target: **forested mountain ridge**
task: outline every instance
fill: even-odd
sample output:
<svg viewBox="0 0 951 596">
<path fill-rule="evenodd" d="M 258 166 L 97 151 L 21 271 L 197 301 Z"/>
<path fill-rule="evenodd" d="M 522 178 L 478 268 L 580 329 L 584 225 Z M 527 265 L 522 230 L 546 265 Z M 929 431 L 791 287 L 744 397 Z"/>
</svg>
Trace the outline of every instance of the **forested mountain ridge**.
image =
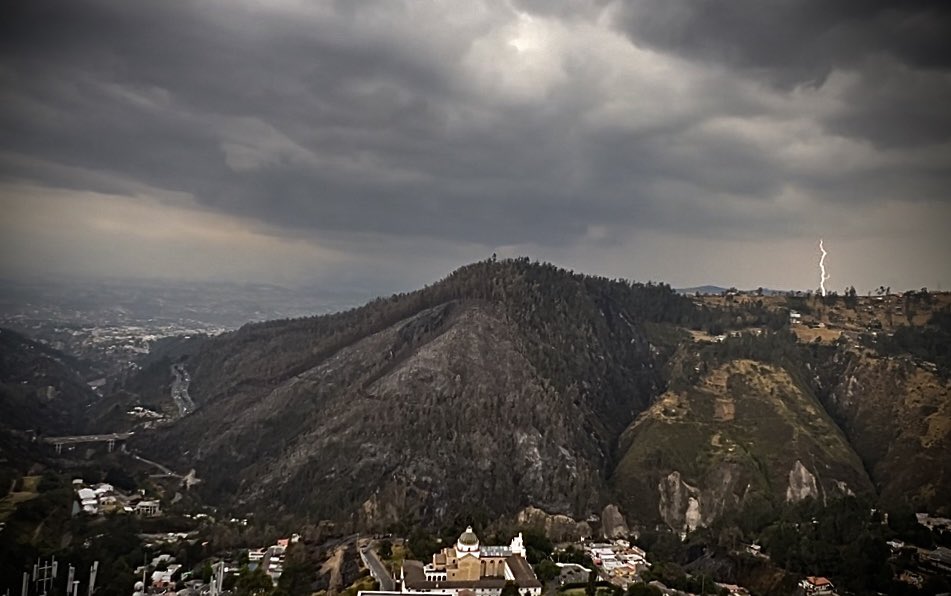
<svg viewBox="0 0 951 596">
<path fill-rule="evenodd" d="M 637 523 L 663 522 L 675 529 L 710 523 L 727 510 L 754 507 L 770 512 L 805 496 L 826 500 L 842 494 L 907 494 L 922 505 L 934 506 L 945 484 L 947 461 L 939 452 L 949 434 L 938 418 L 923 431 L 910 405 L 900 404 L 891 415 L 909 420 L 900 436 L 881 432 L 879 424 L 864 424 L 843 405 L 845 370 L 858 370 L 857 353 L 874 362 L 891 362 L 892 343 L 867 344 L 852 330 L 871 326 L 863 304 L 805 303 L 802 297 L 758 296 L 686 297 L 663 284 L 641 284 L 582 275 L 522 259 L 474 263 L 419 291 L 376 300 L 360 308 L 332 315 L 254 324 L 220 336 L 195 340 L 156 359 L 126 386 L 132 393 L 168 373 L 170 361 L 180 362 L 189 373 L 196 410 L 150 434 L 136 435 L 134 446 L 183 471 L 195 466 L 208 502 L 287 515 L 347 520 L 363 527 L 382 528 L 401 521 L 438 525 L 464 509 L 491 519 L 529 505 L 582 518 L 614 502 Z M 922 461 L 936 465 L 938 480 L 918 492 L 908 484 L 924 475 L 893 473 L 893 463 L 917 432 L 929 438 Z M 924 414 L 940 413 L 948 379 L 928 374 Z M 788 312 L 801 309 L 810 323 L 790 326 Z M 863 445 L 888 445 L 884 455 Z"/>
<path fill-rule="evenodd" d="M 310 511 L 333 518 L 358 513 L 370 524 L 387 524 L 406 514 L 431 521 L 458 507 L 481 507 L 498 515 L 528 503 L 580 515 L 596 509 L 607 496 L 606 472 L 612 467 L 617 438 L 629 421 L 649 404 L 663 382 L 655 363 L 656 356 L 641 328 L 646 323 L 699 317 L 696 307 L 666 286 L 633 284 L 567 273 L 552 266 L 519 260 L 475 263 L 418 292 L 375 301 L 361 308 L 331 316 L 249 325 L 233 333 L 207 340 L 185 363 L 192 377 L 191 393 L 199 408 L 143 444 L 182 466 L 196 465 L 206 493 L 236 496 L 236 502 L 278 501 L 287 511 Z"/>
</svg>

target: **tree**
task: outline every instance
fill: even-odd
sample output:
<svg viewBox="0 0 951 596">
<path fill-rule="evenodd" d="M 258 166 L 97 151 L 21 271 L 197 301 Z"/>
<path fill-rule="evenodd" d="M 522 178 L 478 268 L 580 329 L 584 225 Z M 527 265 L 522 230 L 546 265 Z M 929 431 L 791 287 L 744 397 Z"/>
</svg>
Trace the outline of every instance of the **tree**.
<svg viewBox="0 0 951 596">
<path fill-rule="evenodd" d="M 854 286 L 851 286 L 845 290 L 844 302 L 847 307 L 854 309 L 858 305 L 857 292 Z"/>
<path fill-rule="evenodd" d="M 649 585 L 644 583 L 636 582 L 629 585 L 626 594 L 628 596 L 661 596 L 662 594 L 661 590 L 655 586 Z"/>
<path fill-rule="evenodd" d="M 235 587 L 235 592 L 237 596 L 270 596 L 274 590 L 273 582 L 269 576 L 259 567 L 252 571 L 245 567 L 240 571 Z"/>
<path fill-rule="evenodd" d="M 408 546 L 414 558 L 420 560 L 426 560 L 439 550 L 439 544 L 434 537 L 420 530 L 416 530 L 410 537 L 408 541 Z"/>
<path fill-rule="evenodd" d="M 387 539 L 383 539 L 379 544 L 379 554 L 382 558 L 387 559 L 392 558 L 392 542 Z"/>
<path fill-rule="evenodd" d="M 549 559 L 544 559 L 535 566 L 535 573 L 539 580 L 544 583 L 550 582 L 558 577 L 560 573 L 560 569 L 554 562 Z"/>
<path fill-rule="evenodd" d="M 543 560 L 549 558 L 553 551 L 553 544 L 544 533 L 534 530 L 530 530 L 523 533 L 523 538 L 526 549 L 526 557 L 529 562 L 533 564 L 537 564 Z"/>
<path fill-rule="evenodd" d="M 518 588 L 514 581 L 509 580 L 505 582 L 505 584 L 500 593 L 500 596 L 520 596 Z"/>
<path fill-rule="evenodd" d="M 318 569 L 316 564 L 302 543 L 294 543 L 286 550 L 284 569 L 278 581 L 276 596 L 281 595 L 295 596 L 305 594 L 310 594 L 312 590 L 312 585 L 317 576 Z"/>
<path fill-rule="evenodd" d="M 210 562 L 205 562 L 197 571 L 196 575 L 206 584 L 210 583 L 212 577 L 214 572 L 212 566 Z"/>
<path fill-rule="evenodd" d="M 590 571 L 588 579 L 587 584 L 585 588 L 585 592 L 586 596 L 595 596 L 597 589 L 597 573 L 594 571 Z"/>
</svg>

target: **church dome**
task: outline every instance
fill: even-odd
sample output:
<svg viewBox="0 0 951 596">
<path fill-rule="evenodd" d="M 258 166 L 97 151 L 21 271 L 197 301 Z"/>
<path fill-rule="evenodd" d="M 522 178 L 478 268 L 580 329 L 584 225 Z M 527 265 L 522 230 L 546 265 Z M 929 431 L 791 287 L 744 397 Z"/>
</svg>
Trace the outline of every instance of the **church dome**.
<svg viewBox="0 0 951 596">
<path fill-rule="evenodd" d="M 463 552 L 474 552 L 479 550 L 479 540 L 477 536 L 473 531 L 470 525 L 460 536 L 457 542 L 456 549 Z"/>
</svg>

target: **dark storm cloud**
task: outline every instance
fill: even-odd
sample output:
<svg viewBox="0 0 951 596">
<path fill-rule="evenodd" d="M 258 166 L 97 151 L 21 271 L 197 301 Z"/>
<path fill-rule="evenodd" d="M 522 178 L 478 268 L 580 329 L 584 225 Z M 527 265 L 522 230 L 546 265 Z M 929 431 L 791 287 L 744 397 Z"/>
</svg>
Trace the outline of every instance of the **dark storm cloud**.
<svg viewBox="0 0 951 596">
<path fill-rule="evenodd" d="M 916 0 L 901 2 L 890 0 L 845 0 L 830 2 L 823 0 L 745 0 L 723 3 L 700 0 L 643 0 L 626 4 L 618 13 L 617 24 L 633 41 L 708 63 L 721 64 L 787 89 L 800 85 L 821 86 L 837 68 L 857 72 L 859 76 L 845 94 L 851 108 L 848 113 L 828 119 L 830 129 L 886 145 L 946 142 L 951 125 L 951 113 L 937 100 L 951 98 L 951 4 L 937 0 Z"/>
<path fill-rule="evenodd" d="M 820 222 L 842 222 L 846 234 L 851 210 L 900 200 L 935 206 L 935 215 L 947 211 L 949 120 L 948 10 L 936 3 L 778 2 L 709 3 L 674 0 L 623 3 L 519 0 L 515 2 L 181 2 L 98 0 L 59 3 L 40 0 L 7 5 L 0 19 L 0 173 L 6 181 L 28 181 L 40 186 L 132 196 L 158 194 L 160 200 L 264 223 L 270 233 L 292 237 L 365 235 L 478 246 L 528 245 L 566 249 L 574 244 L 617 245 L 642 231 L 748 238 L 811 236 Z"/>
<path fill-rule="evenodd" d="M 948 35 L 951 18 L 951 4 L 937 0 L 913 0 L 898 2 L 891 0 L 744 0 L 722 3 L 699 0 L 642 0 L 621 5 L 618 22 L 635 40 L 706 61 L 718 61 L 753 70 L 776 81 L 788 84 L 819 83 L 835 68 L 859 65 L 871 54 L 883 53 L 915 68 L 951 69 L 951 39 Z"/>
</svg>

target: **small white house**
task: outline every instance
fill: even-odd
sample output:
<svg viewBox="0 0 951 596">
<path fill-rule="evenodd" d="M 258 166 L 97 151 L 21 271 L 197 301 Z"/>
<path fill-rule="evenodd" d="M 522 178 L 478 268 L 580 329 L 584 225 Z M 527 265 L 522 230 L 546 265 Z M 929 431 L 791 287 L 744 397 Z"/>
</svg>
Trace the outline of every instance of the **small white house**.
<svg viewBox="0 0 951 596">
<path fill-rule="evenodd" d="M 144 500 L 136 504 L 135 509 L 135 513 L 139 515 L 150 516 L 155 516 L 160 514 L 160 503 L 156 500 Z"/>
</svg>

